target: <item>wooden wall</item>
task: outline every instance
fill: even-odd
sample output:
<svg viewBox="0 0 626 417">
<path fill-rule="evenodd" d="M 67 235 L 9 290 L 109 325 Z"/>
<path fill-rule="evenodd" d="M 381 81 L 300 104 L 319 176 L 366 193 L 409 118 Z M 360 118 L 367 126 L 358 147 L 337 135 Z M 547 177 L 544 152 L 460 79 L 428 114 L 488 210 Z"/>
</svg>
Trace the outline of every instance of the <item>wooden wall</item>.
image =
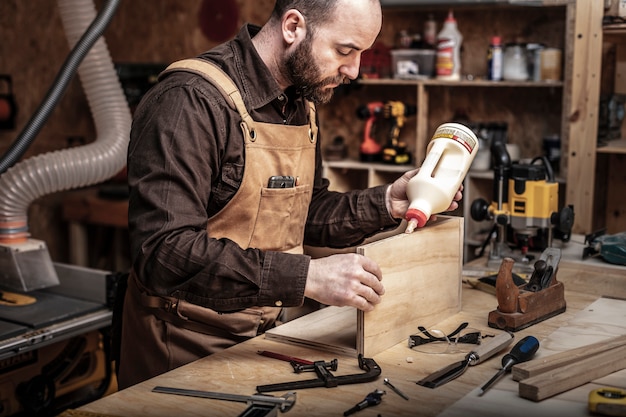
<svg viewBox="0 0 626 417">
<path fill-rule="evenodd" d="M 455 116 L 463 114 L 467 121 L 477 123 L 506 122 L 509 130 L 509 142 L 520 145 L 522 158 L 532 158 L 543 154 L 542 139 L 546 134 L 560 134 L 562 103 L 562 87 L 522 88 L 465 88 L 429 87 L 429 125 L 426 130 L 432 134 L 441 123 L 455 120 Z M 463 36 L 462 53 L 462 74 L 477 79 L 487 77 L 487 50 L 492 36 L 497 35 L 501 36 L 503 44 L 514 42 L 527 43 L 542 43 L 549 47 L 564 49 L 565 20 L 563 7 L 538 7 L 501 8 L 497 6 L 459 6 L 453 10 L 460 31 Z M 355 118 L 356 108 L 370 101 L 400 100 L 416 105 L 416 89 L 409 87 L 398 88 L 379 86 L 349 86 L 335 96 L 333 105 L 320 109 L 324 137 L 340 135 L 346 140 L 351 158 L 358 159 L 358 147 L 363 135 L 364 122 Z M 403 30 L 420 34 L 429 13 L 424 10 L 432 11 L 439 31 L 448 13 L 449 7 L 433 6 L 419 9 L 398 7 L 385 10 L 383 28 L 379 40 L 388 46 L 393 46 L 398 32 Z M 400 134 L 409 139 L 414 133 L 415 117 L 406 119 L 406 126 Z"/>
<path fill-rule="evenodd" d="M 40 103 L 69 52 L 56 1 L 0 0 L 0 74 L 9 74 L 13 80 L 13 89 L 19 110 L 16 130 L 0 130 L 0 152 L 5 153 Z M 123 0 L 105 36 L 113 61 L 120 63 L 166 63 L 197 54 L 217 44 L 205 37 L 199 25 L 199 15 L 203 0 Z M 451 118 L 456 110 L 463 109 L 473 121 L 507 121 L 526 158 L 541 153 L 541 136 L 559 128 L 561 103 L 559 90 L 552 95 L 532 90 L 506 89 L 497 93 L 501 96 L 507 96 L 511 106 L 506 108 L 490 101 L 491 90 L 484 89 L 474 96 L 473 90 L 457 93 L 442 87 L 431 98 L 431 111 L 434 117 L 428 130 L 433 131 L 439 122 Z M 494 6 L 455 9 L 460 31 L 464 34 L 463 71 L 480 77 L 486 73 L 486 50 L 491 36 L 497 34 L 503 36 L 503 42 L 543 42 L 552 47 L 563 47 L 563 21 L 554 17 L 563 15 L 558 8 L 525 8 L 518 11 L 528 15 L 519 20 L 515 14 L 497 18 Z M 79 82 L 76 78 L 29 150 L 26 157 L 71 146 L 69 138 L 82 138 L 87 142 L 93 141 L 95 135 L 92 119 Z M 364 123 L 355 117 L 356 107 L 373 99 L 371 86 L 364 89 L 351 87 L 337 93 L 335 101 L 321 110 L 323 140 L 329 141 L 338 134 L 346 137 L 352 157 L 357 157 Z M 33 204 L 28 212 L 31 235 L 47 242 L 54 260 L 67 261 L 67 225 L 61 221 L 59 205 L 64 193 L 57 193 L 43 198 Z M 427 14 L 399 9 L 385 12 L 384 28 L 379 39 L 389 46 L 393 45 L 397 31 L 404 29 L 420 32 Z M 239 12 L 238 27 L 247 22 L 261 24 L 269 17 L 274 0 L 234 0 Z M 390 90 L 379 92 L 383 100 L 399 99 L 414 102 L 411 92 L 399 93 Z M 528 123 L 525 109 L 527 101 L 536 101 L 531 118 L 542 120 L 539 124 Z M 434 8 L 439 29 L 447 13 L 447 7 Z M 94 0 L 99 9 L 104 0 Z"/>
<path fill-rule="evenodd" d="M 0 130 L 0 151 L 2 155 L 8 149 L 41 103 L 67 56 L 69 49 L 58 10 L 57 1 L 49 0 L 34 1 L 2 0 L 0 4 L 0 73 L 12 76 L 13 91 L 18 108 L 16 130 Z M 204 36 L 199 24 L 199 14 L 203 0 L 122 0 L 112 21 L 104 35 L 113 61 L 117 63 L 167 63 L 179 59 L 195 55 L 217 44 Z M 81 138 L 88 143 L 95 139 L 95 132 L 91 115 L 79 79 L 75 77 L 59 104 L 27 152 L 25 158 L 71 146 L 71 138 Z M 46 241 L 54 261 L 67 262 L 67 225 L 61 221 L 60 206 L 63 192 L 39 198 L 29 209 L 29 225 L 31 236 Z M 245 21 L 261 25 L 268 18 L 274 5 L 274 0 L 234 0 L 239 13 L 238 29 Z M 95 0 L 98 11 L 105 1 Z"/>
</svg>

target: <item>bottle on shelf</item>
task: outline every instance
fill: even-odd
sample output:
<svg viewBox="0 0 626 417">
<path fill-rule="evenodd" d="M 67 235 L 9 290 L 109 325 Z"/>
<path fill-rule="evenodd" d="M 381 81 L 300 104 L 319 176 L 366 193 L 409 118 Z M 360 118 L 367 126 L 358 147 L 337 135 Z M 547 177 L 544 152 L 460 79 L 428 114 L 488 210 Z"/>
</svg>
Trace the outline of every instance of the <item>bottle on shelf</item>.
<svg viewBox="0 0 626 417">
<path fill-rule="evenodd" d="M 428 18 L 424 24 L 423 31 L 423 43 L 425 48 L 435 49 L 437 40 L 437 24 L 432 13 L 428 17 Z"/>
<path fill-rule="evenodd" d="M 456 19 L 454 17 L 452 10 L 450 10 L 442 28 L 437 37 L 437 45 L 436 68 L 437 78 L 443 80 L 459 80 L 461 73 L 461 57 L 460 51 L 463 38 L 462 34 L 459 32 Z"/>
<path fill-rule="evenodd" d="M 502 80 L 503 49 L 500 36 L 492 36 L 490 44 L 488 50 L 487 56 L 488 62 L 488 70 L 487 79 L 494 81 L 498 81 Z"/>
<path fill-rule="evenodd" d="M 440 213 L 447 210 L 467 173 L 479 148 L 479 142 L 473 131 L 466 126 L 458 123 L 444 123 L 438 127 L 427 147 L 427 155 L 419 171 L 409 182 L 407 186 L 407 196 L 410 203 L 405 216 L 407 223 L 406 233 L 412 233 L 416 228 L 424 226 L 432 214 Z"/>
</svg>

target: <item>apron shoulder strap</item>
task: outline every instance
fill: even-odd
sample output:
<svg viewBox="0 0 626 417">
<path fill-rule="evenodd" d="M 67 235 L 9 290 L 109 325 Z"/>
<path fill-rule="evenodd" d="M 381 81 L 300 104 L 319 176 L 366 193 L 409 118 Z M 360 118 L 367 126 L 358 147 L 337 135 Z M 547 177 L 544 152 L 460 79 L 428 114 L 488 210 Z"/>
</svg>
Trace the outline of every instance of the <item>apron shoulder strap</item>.
<svg viewBox="0 0 626 417">
<path fill-rule="evenodd" d="M 318 132 L 318 127 L 316 117 L 316 109 L 315 105 L 312 101 L 308 101 L 309 107 L 309 115 L 310 135 L 310 139 L 313 143 L 316 140 Z"/>
<path fill-rule="evenodd" d="M 197 58 L 190 58 L 177 61 L 171 64 L 163 71 L 159 75 L 159 79 L 169 73 L 176 71 L 185 71 L 194 73 L 203 77 L 214 85 L 222 94 L 231 108 L 237 110 L 246 126 L 250 127 L 253 125 L 253 121 L 245 106 L 240 92 L 230 77 L 214 63 Z M 316 108 L 314 104 L 309 101 L 309 122 L 311 129 L 310 135 L 313 142 L 317 136 L 318 128 L 316 121 Z"/>
<path fill-rule="evenodd" d="M 245 123 L 249 125 L 252 124 L 252 120 L 244 104 L 242 96 L 237 87 L 229 76 L 215 64 L 211 62 L 197 58 L 191 58 L 177 61 L 169 65 L 164 71 L 159 74 L 159 79 L 169 73 L 176 71 L 185 71 L 194 73 L 203 77 L 214 85 L 222 94 L 231 108 L 238 111 Z"/>
</svg>

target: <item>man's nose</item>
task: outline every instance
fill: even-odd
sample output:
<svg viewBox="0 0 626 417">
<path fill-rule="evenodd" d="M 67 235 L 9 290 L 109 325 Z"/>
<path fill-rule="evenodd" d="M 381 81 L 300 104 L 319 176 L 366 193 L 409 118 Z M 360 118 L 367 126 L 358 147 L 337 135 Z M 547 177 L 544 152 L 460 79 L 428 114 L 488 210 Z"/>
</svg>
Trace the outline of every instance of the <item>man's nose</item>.
<svg viewBox="0 0 626 417">
<path fill-rule="evenodd" d="M 344 75 L 352 80 L 357 79 L 359 74 L 361 57 L 359 55 L 350 62 L 340 67 L 340 73 Z"/>
</svg>

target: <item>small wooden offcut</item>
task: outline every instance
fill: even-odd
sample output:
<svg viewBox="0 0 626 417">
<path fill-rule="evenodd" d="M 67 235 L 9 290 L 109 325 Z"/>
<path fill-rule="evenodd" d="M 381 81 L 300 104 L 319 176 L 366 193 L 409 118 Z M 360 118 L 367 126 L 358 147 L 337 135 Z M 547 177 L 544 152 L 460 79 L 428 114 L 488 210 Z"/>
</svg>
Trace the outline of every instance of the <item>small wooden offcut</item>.
<svg viewBox="0 0 626 417">
<path fill-rule="evenodd" d="M 266 332 L 266 338 L 290 343 L 300 344 L 342 353 L 356 353 L 371 357 L 397 344 L 403 340 L 408 340 L 409 335 L 417 332 L 417 326 L 429 327 L 459 312 L 461 308 L 461 289 L 463 234 L 463 218 L 440 216 L 438 220 L 410 234 L 405 234 L 403 228 L 399 228 L 396 234 L 356 247 L 353 251 L 375 260 L 381 267 L 385 289 L 383 300 L 373 311 L 367 313 L 350 307 L 327 307 L 286 323 Z"/>
</svg>

